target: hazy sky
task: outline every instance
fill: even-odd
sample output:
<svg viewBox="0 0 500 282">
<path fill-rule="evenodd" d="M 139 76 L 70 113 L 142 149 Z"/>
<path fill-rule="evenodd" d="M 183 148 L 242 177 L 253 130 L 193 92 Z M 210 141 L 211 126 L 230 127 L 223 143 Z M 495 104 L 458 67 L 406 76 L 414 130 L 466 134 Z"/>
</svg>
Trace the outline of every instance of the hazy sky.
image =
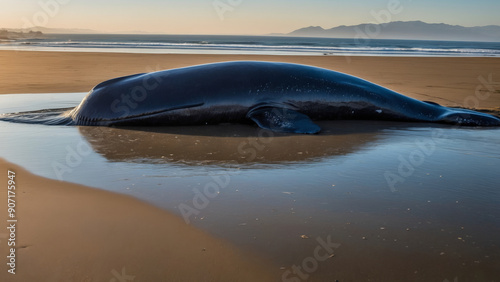
<svg viewBox="0 0 500 282">
<path fill-rule="evenodd" d="M 491 25 L 500 25 L 500 0 L 347 0 L 0 0 L 0 27 L 19 28 L 34 25 L 57 28 L 77 28 L 92 29 L 111 32 L 128 31 L 141 31 L 163 33 L 190 34 L 249 34 L 286 33 L 302 27 L 319 25 L 325 28 L 329 28 L 340 25 L 350 25 L 362 23 L 376 23 L 388 20 L 421 20 L 432 23 L 441 22 L 468 26 Z"/>
</svg>

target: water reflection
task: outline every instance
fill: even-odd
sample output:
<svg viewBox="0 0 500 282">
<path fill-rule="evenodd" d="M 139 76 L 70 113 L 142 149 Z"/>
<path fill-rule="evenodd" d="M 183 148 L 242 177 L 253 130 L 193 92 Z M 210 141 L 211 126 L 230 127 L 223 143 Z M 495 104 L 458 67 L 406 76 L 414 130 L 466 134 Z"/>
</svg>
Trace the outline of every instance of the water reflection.
<svg viewBox="0 0 500 282">
<path fill-rule="evenodd" d="M 346 155 L 380 143 L 384 136 L 384 131 L 388 129 L 408 127 L 407 124 L 384 122 L 352 121 L 333 122 L 321 122 L 322 131 L 321 135 L 288 135 L 278 134 L 249 125 L 230 125 L 175 127 L 132 127 L 124 128 L 96 127 L 79 127 L 79 132 L 91 146 L 95 152 L 112 162 L 167 163 L 179 163 L 191 165 L 229 165 L 252 166 L 258 164 L 282 164 L 302 162 L 314 162 L 327 157 Z"/>
<path fill-rule="evenodd" d="M 303 162 L 312 162 L 327 157 L 350 154 L 372 144 L 377 144 L 384 129 L 398 126 L 393 123 L 373 122 L 322 122 L 322 135 L 288 135 L 278 134 L 248 125 L 191 126 L 187 127 L 139 127 L 120 128 L 98 127 L 79 127 L 79 132 L 87 141 L 96 152 L 112 162 L 169 163 L 181 163 L 191 165 L 233 165 L 237 164 L 247 166 L 258 164 L 281 164 Z"/>
</svg>

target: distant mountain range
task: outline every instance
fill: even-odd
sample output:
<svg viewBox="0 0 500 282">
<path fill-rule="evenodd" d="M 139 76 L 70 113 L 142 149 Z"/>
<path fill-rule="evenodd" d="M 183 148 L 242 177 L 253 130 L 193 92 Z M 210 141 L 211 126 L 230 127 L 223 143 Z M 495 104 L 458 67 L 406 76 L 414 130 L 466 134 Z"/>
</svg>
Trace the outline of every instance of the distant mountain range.
<svg viewBox="0 0 500 282">
<path fill-rule="evenodd" d="M 343 25 L 329 29 L 325 29 L 319 26 L 313 26 L 302 28 L 286 34 L 280 34 L 274 33 L 268 35 L 280 36 L 315 37 L 340 38 L 359 38 L 360 40 L 369 39 L 393 39 L 438 40 L 461 41 L 485 41 L 500 42 L 500 26 L 496 25 L 483 26 L 479 27 L 467 27 L 456 25 L 452 25 L 441 23 L 427 23 L 420 21 L 396 21 L 392 22 L 379 24 L 363 24 L 347 26 Z M 88 29 L 44 28 L 46 27 L 33 27 L 24 29 L 7 29 L 11 32 L 26 33 L 30 31 L 35 32 L 41 32 L 45 34 L 102 34 L 107 32 Z M 117 34 L 148 34 L 147 32 L 135 31 L 126 31 L 122 32 L 113 32 Z"/>
<path fill-rule="evenodd" d="M 284 35 L 302 37 L 320 37 L 343 38 L 376 39 L 404 39 L 427 40 L 473 41 L 491 41 L 500 42 L 500 26 L 493 25 L 478 27 L 467 27 L 456 25 L 450 25 L 441 23 L 437 24 L 432 24 L 419 21 L 397 21 L 380 24 L 364 24 L 348 26 L 343 25 L 329 29 L 325 29 L 319 26 L 312 26 L 299 29 Z"/>
</svg>

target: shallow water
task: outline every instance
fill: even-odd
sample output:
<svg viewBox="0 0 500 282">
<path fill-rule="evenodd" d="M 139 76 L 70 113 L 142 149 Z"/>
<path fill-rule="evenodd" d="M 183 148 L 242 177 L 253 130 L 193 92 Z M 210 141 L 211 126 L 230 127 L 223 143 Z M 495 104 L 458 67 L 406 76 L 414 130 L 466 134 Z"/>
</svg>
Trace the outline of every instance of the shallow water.
<svg viewBox="0 0 500 282">
<path fill-rule="evenodd" d="M 19 124 L 0 122 L 0 157 L 20 165 L 41 176 L 78 183 L 133 196 L 178 214 L 190 223 L 230 242 L 243 249 L 260 254 L 282 268 L 284 281 L 322 281 L 329 279 L 344 281 L 438 281 L 492 281 L 500 277 L 500 175 L 500 129 L 487 129 L 429 124 L 361 121 L 331 121 L 319 123 L 324 130 L 320 135 L 278 135 L 246 125 L 139 128 L 74 127 Z M 0 113 L 70 107 L 78 104 L 85 93 L 64 94 L 0 95 Z M 336 255 L 323 261 L 315 258 L 315 249 L 325 241 L 341 245 L 329 248 Z"/>
</svg>

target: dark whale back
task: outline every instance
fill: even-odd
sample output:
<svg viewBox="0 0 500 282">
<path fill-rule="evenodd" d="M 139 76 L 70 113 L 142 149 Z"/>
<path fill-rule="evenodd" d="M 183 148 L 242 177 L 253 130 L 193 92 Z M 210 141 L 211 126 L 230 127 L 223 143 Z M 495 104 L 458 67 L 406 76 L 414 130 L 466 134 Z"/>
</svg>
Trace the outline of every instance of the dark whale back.
<svg viewBox="0 0 500 282">
<path fill-rule="evenodd" d="M 357 108 L 354 113 L 366 110 L 370 114 L 378 109 L 387 108 L 397 109 L 397 112 L 403 111 L 413 103 L 418 103 L 428 112 L 434 109 L 433 105 L 429 105 L 402 95 L 367 81 L 346 74 L 309 66 L 281 63 L 255 62 L 231 62 L 197 66 L 129 76 L 108 81 L 96 86 L 72 113 L 73 117 L 77 124 L 92 122 L 110 123 L 143 117 L 172 110 L 197 108 L 206 112 L 222 108 L 229 110 L 242 110 L 241 117 L 257 105 L 298 108 L 314 119 L 347 118 L 352 117 L 352 109 Z M 414 116 L 406 116 L 405 119 L 421 119 L 425 116 L 415 112 Z M 366 109 L 369 103 L 373 110 Z"/>
</svg>

